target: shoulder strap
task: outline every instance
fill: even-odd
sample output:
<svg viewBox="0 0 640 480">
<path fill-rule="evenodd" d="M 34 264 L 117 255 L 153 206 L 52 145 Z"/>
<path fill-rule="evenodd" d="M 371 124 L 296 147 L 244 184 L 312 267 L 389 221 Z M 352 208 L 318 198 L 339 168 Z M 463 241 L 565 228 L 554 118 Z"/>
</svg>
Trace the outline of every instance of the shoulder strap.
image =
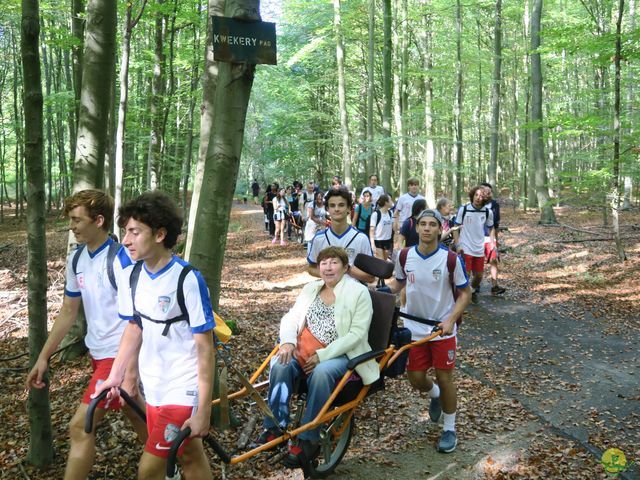
<svg viewBox="0 0 640 480">
<path fill-rule="evenodd" d="M 405 267 L 408 253 L 410 248 L 413 248 L 411 247 L 404 247 L 400 252 L 399 257 L 400 265 L 403 271 L 405 270 Z"/>
<path fill-rule="evenodd" d="M 85 244 L 79 244 L 77 247 L 76 251 L 72 260 L 72 270 L 75 276 L 76 274 L 77 276 L 77 265 L 81 254 L 83 249 L 85 248 Z"/>
<path fill-rule="evenodd" d="M 139 327 L 142 328 L 142 324 L 139 312 L 137 312 L 135 305 L 135 299 L 137 286 L 142 266 L 143 261 L 139 261 L 135 263 L 129 279 L 130 290 L 131 292 L 132 306 L 133 316 L 134 320 Z"/>
<path fill-rule="evenodd" d="M 114 271 L 114 262 L 119 251 L 122 246 L 119 242 L 113 241 L 109 246 L 107 257 L 107 269 L 108 277 L 113 288 L 117 291 L 117 284 Z"/>
<path fill-rule="evenodd" d="M 469 204 L 465 204 L 463 208 L 463 212 L 461 222 L 460 220 L 460 224 L 462 224 L 464 223 L 464 219 L 466 215 L 467 211 L 467 205 Z"/>
<path fill-rule="evenodd" d="M 325 237 L 328 245 L 331 246 L 331 244 L 328 237 L 327 232 L 328 229 L 325 229 L 324 232 Z"/>
<path fill-rule="evenodd" d="M 177 293 L 177 302 L 180 308 L 182 316 L 189 322 L 189 314 L 185 304 L 184 287 L 184 282 L 187 275 L 192 271 L 197 270 L 191 265 L 187 265 L 182 267 L 183 268 L 179 276 L 178 282 Z"/>
<path fill-rule="evenodd" d="M 454 300 L 457 296 L 457 289 L 455 285 L 454 276 L 456 266 L 456 262 L 458 257 L 456 253 L 451 250 L 448 250 L 447 261 L 447 265 L 449 280 L 454 297 Z"/>
<path fill-rule="evenodd" d="M 354 240 L 361 232 L 360 233 L 357 229 L 353 229 L 357 231 L 356 232 L 352 237 L 345 247 L 342 247 L 346 249 Z"/>
</svg>

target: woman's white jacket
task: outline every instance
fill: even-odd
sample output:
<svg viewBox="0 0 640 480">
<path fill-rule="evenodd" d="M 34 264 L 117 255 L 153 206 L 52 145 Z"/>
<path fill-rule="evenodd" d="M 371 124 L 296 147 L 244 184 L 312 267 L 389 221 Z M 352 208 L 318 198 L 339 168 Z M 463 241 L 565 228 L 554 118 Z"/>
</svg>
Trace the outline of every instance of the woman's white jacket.
<svg viewBox="0 0 640 480">
<path fill-rule="evenodd" d="M 325 347 L 316 352 L 320 361 L 326 360 L 344 355 L 351 359 L 371 350 L 368 340 L 368 333 L 373 311 L 370 294 L 367 287 L 345 275 L 335 287 L 334 292 L 336 298 L 334 306 L 335 320 L 338 338 Z M 317 280 L 306 285 L 299 294 L 293 307 L 283 316 L 280 326 L 280 346 L 288 342 L 296 346 L 297 335 L 304 325 L 305 317 L 309 307 L 320 291 L 324 284 L 324 280 Z M 376 360 L 371 360 L 358 365 L 355 369 L 362 379 L 365 385 L 373 383 L 379 378 L 379 368 Z"/>
</svg>

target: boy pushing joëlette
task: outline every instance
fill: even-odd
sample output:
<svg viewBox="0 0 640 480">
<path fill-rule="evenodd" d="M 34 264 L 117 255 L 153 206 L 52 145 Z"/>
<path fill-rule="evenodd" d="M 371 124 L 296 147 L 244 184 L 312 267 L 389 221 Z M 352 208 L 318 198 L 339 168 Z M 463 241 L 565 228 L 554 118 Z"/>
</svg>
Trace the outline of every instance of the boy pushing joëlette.
<svg viewBox="0 0 640 480">
<path fill-rule="evenodd" d="M 105 389 L 112 389 L 108 397 L 116 397 L 122 381 L 126 364 L 133 357 L 138 356 L 141 379 L 145 389 L 148 437 L 139 465 L 138 474 L 140 479 L 163 479 L 170 447 L 178 432 L 188 426 L 193 432 L 177 455 L 187 479 L 212 479 L 211 472 L 200 438 L 206 436 L 209 431 L 215 355 L 213 333 L 215 322 L 207 287 L 202 276 L 186 262 L 173 255 L 171 249 L 175 246 L 183 222 L 174 202 L 164 193 L 155 191 L 145 193 L 123 206 L 119 212 L 119 225 L 125 228 L 124 244 L 137 264 L 123 270 L 121 282 L 131 287 L 119 289 L 118 300 L 119 317 L 128 323 L 123 334 L 117 356 L 107 380 L 96 388 L 93 398 Z M 181 311 L 180 303 L 184 304 L 186 311 Z"/>
<path fill-rule="evenodd" d="M 455 450 L 457 443 L 455 424 L 457 404 L 457 393 L 453 374 L 455 366 L 457 342 L 457 320 L 469 303 L 471 295 L 467 274 L 460 258 L 439 243 L 443 220 L 437 211 L 428 209 L 421 212 L 417 219 L 418 245 L 403 250 L 396 261 L 395 279 L 387 283 L 392 292 L 397 292 L 406 284 L 406 304 L 402 311 L 416 317 L 437 322 L 442 330 L 441 335 L 424 344 L 410 348 L 407 369 L 408 378 L 413 388 L 426 393 L 430 398 L 429 416 L 436 423 L 443 417 L 443 431 L 437 446 L 438 452 L 449 453 Z M 404 325 L 411 330 L 412 340 L 417 341 L 429 336 L 432 326 L 406 319 Z M 432 366 L 435 370 L 436 380 L 431 379 L 427 373 Z M 455 300 L 452 282 L 459 293 Z"/>
</svg>

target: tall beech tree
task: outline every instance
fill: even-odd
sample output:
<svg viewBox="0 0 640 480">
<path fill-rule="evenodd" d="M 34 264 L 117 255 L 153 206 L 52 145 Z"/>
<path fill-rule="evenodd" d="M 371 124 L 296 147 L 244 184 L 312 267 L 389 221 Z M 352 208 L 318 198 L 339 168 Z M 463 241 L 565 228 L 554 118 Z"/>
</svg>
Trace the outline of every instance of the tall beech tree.
<svg viewBox="0 0 640 480">
<path fill-rule="evenodd" d="M 104 182 L 104 161 L 109 139 L 109 116 L 111 104 L 116 42 L 116 23 L 117 3 L 110 0 L 89 0 L 87 7 L 87 16 L 82 71 L 82 81 L 77 138 L 74 165 L 74 192 L 88 188 L 102 187 Z"/>
<path fill-rule="evenodd" d="M 532 129 L 531 133 L 532 141 L 531 149 L 535 171 L 535 183 L 537 200 L 541 215 L 540 222 L 544 224 L 557 223 L 548 192 L 548 182 L 544 152 L 543 123 L 543 115 L 542 106 L 543 102 L 542 69 L 539 49 L 541 44 L 540 35 L 543 0 L 534 0 L 533 9 L 531 17 L 531 81 L 532 101 L 531 113 Z"/>
<path fill-rule="evenodd" d="M 202 273 L 211 291 L 212 303 L 216 309 L 220 298 L 220 281 L 224 257 L 230 213 L 241 158 L 246 115 L 255 73 L 255 65 L 243 63 L 216 62 L 218 68 L 214 102 L 214 112 L 200 189 L 197 203 L 193 202 L 191 208 L 197 230 L 195 228 L 189 232 L 191 239 L 188 258 Z M 241 20 L 252 21 L 260 20 L 258 0 L 226 0 L 224 8 L 224 16 Z M 209 2 L 214 5 L 214 11 L 219 11 L 221 0 Z"/>
<path fill-rule="evenodd" d="M 22 0 L 21 56 L 22 60 L 24 97 L 23 101 L 25 126 L 24 150 L 27 179 L 27 206 L 28 290 L 29 338 L 29 367 L 33 366 L 46 340 L 47 334 L 47 273 L 45 188 L 43 158 L 43 96 L 42 91 L 39 46 L 40 21 L 38 0 Z M 30 432 L 30 442 L 28 460 L 37 467 L 44 467 L 53 461 L 52 431 L 50 413 L 49 388 L 33 389 L 29 391 L 28 403 Z"/>
</svg>

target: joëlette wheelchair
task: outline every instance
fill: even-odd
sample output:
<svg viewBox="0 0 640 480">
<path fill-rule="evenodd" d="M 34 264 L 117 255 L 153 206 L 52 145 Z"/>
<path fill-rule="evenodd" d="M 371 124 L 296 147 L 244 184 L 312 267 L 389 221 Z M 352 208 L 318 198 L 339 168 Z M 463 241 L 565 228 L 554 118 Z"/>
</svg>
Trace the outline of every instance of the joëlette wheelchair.
<svg viewBox="0 0 640 480">
<path fill-rule="evenodd" d="M 306 478 L 325 478 L 334 472 L 348 449 L 354 430 L 354 412 L 367 396 L 384 389 L 385 371 L 401 357 L 406 357 L 408 349 L 427 342 L 439 335 L 442 331 L 435 325 L 431 336 L 399 347 L 390 343 L 392 328 L 396 325 L 398 310 L 395 305 L 395 295 L 370 289 L 373 306 L 373 318 L 369 329 L 368 342 L 373 350 L 348 361 L 347 371 L 337 384 L 332 394 L 316 417 L 311 422 L 299 425 L 305 403 L 298 400 L 306 394 L 306 382 L 302 381 L 297 391 L 298 407 L 287 430 L 273 440 L 237 454 L 230 454 L 210 433 L 204 440 L 225 465 L 234 465 L 285 444 L 289 441 L 297 442 L 297 436 L 304 431 L 320 427 L 320 453 L 316 458 L 301 465 Z M 250 397 L 264 410 L 267 404 L 257 392 L 268 388 L 268 380 L 259 381 L 262 376 L 269 374 L 270 361 L 277 353 L 280 346 L 276 346 L 249 379 L 243 381 L 243 388 L 228 395 L 226 399 L 217 398 L 211 402 L 214 406 L 228 400 L 237 400 Z M 379 278 L 390 278 L 393 273 L 394 264 L 359 253 L 353 265 Z M 374 384 L 364 385 L 354 369 L 358 365 L 371 359 L 376 359 L 382 374 Z M 183 441 L 192 433 L 189 427 L 179 432 L 170 449 L 167 465 L 167 478 L 173 478 L 176 473 L 176 455 Z M 84 430 L 89 434 L 92 429 L 94 412 L 98 402 L 106 397 L 106 390 L 89 404 Z M 121 397 L 132 405 L 136 405 L 121 388 Z M 144 413 L 138 407 L 136 411 L 144 418 Z"/>
</svg>

